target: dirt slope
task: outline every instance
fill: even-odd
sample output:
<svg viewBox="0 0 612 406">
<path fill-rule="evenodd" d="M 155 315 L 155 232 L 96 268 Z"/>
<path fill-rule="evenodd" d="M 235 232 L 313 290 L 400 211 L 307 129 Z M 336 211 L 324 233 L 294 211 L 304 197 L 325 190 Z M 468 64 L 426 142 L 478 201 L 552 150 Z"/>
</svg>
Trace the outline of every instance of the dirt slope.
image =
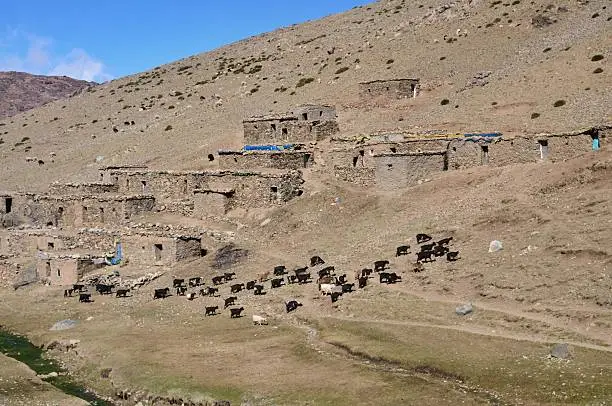
<svg viewBox="0 0 612 406">
<path fill-rule="evenodd" d="M 509 134 L 567 130 L 610 121 L 611 75 L 609 64 L 612 41 L 608 1 L 513 2 L 470 0 L 413 2 L 392 0 L 379 2 L 341 14 L 249 38 L 208 53 L 197 55 L 144 73 L 112 81 L 73 98 L 57 102 L 0 122 L 0 157 L 5 164 L 0 170 L 0 188 L 44 188 L 49 181 L 87 176 L 97 156 L 104 157 L 104 163 L 143 162 L 158 168 L 198 168 L 208 166 L 206 155 L 220 147 L 241 146 L 241 120 L 250 114 L 286 110 L 299 103 L 320 102 L 337 105 L 342 130 L 347 136 L 379 129 L 401 128 L 458 131 L 499 130 Z M 360 103 L 356 86 L 359 81 L 394 77 L 420 77 L 423 90 L 420 97 L 409 101 Z M 43 167 L 24 161 L 27 155 L 46 161 Z M 563 100 L 565 105 L 554 108 L 555 102 Z M 51 163 L 49 152 L 57 154 Z"/>
<path fill-rule="evenodd" d="M 32 109 L 53 101 L 66 98 L 72 96 L 87 87 L 97 85 L 94 83 L 73 79 L 68 77 L 32 75 L 24 72 L 0 72 L 0 120 Z"/>
</svg>

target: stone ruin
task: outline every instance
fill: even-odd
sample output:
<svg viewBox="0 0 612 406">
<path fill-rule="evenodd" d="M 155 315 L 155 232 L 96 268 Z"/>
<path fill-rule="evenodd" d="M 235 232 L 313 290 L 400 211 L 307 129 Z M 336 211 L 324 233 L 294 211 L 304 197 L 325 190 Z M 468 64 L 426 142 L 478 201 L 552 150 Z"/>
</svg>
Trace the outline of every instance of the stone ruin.
<svg viewBox="0 0 612 406">
<path fill-rule="evenodd" d="M 302 143 L 320 141 L 338 132 L 339 128 L 336 119 L 336 112 L 334 107 L 323 105 L 303 105 L 297 107 L 291 112 L 280 114 L 250 117 L 243 121 L 245 143 L 249 144 Z"/>
<path fill-rule="evenodd" d="M 601 126 L 573 132 L 553 134 L 539 134 L 535 136 L 506 137 L 499 133 L 481 134 L 416 134 L 404 132 L 381 133 L 366 137 L 347 139 L 332 139 L 332 148 L 328 153 L 327 161 L 331 161 L 336 178 L 363 186 L 376 186 L 383 190 L 391 190 L 416 184 L 438 172 L 469 168 L 483 165 L 496 166 L 539 162 L 546 160 L 554 162 L 569 159 L 586 152 L 590 151 L 612 133 L 612 126 Z"/>
<path fill-rule="evenodd" d="M 382 96 L 395 99 L 414 98 L 418 95 L 419 85 L 419 79 L 404 78 L 406 79 L 399 79 L 377 80 L 359 83 L 359 92 L 362 99 L 368 99 Z"/>
</svg>

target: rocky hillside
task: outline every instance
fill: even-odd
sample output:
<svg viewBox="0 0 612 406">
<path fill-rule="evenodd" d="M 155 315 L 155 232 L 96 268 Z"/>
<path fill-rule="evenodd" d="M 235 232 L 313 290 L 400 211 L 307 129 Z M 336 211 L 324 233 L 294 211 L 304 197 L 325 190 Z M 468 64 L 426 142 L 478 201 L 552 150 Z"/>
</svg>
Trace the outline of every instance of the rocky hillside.
<svg viewBox="0 0 612 406">
<path fill-rule="evenodd" d="M 12 116 L 40 106 L 52 101 L 65 98 L 76 94 L 83 89 L 96 84 L 94 83 L 73 79 L 68 77 L 32 75 L 24 72 L 11 72 L 0 72 L 0 119 Z"/>
<path fill-rule="evenodd" d="M 507 134 L 527 134 L 545 131 L 566 131 L 612 121 L 609 107 L 612 102 L 610 61 L 612 12 L 608 0 L 561 1 L 431 0 L 419 1 L 383 0 L 336 15 L 249 38 L 227 46 L 89 89 L 70 99 L 55 102 L 0 122 L 0 158 L 5 165 L 0 170 L 0 189 L 44 189 L 50 181 L 91 178 L 97 157 L 103 163 L 145 163 L 154 168 L 199 169 L 214 166 L 205 157 L 219 148 L 230 148 L 242 145 L 242 118 L 253 114 L 286 111 L 301 103 L 318 102 L 336 105 L 342 134 L 348 136 L 383 129 L 470 131 L 501 131 Z M 397 101 L 377 100 L 366 103 L 360 100 L 357 83 L 378 78 L 419 77 L 423 92 L 415 99 Z M 36 157 L 46 163 L 42 166 L 27 157 Z"/>
</svg>

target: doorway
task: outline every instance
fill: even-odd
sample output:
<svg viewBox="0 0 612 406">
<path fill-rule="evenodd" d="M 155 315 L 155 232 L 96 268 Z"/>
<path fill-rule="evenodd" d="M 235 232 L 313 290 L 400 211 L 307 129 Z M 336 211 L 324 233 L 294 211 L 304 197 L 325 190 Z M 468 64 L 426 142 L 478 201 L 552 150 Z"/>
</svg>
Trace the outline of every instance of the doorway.
<svg viewBox="0 0 612 406">
<path fill-rule="evenodd" d="M 548 140 L 540 140 L 538 141 L 540 152 L 540 159 L 543 160 L 547 159 L 549 152 Z"/>
<path fill-rule="evenodd" d="M 154 247 L 154 256 L 156 261 L 160 261 L 162 259 L 163 245 L 161 244 L 154 244 L 153 249 Z"/>
<path fill-rule="evenodd" d="M 7 197 L 6 199 L 5 197 L 5 214 L 7 214 L 11 213 L 12 209 L 13 200 L 11 197 Z"/>
</svg>

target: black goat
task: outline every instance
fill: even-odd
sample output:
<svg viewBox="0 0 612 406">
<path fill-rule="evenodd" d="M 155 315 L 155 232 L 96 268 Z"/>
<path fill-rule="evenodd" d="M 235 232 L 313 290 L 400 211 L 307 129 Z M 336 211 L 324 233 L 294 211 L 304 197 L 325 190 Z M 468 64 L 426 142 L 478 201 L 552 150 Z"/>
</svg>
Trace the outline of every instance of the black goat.
<svg viewBox="0 0 612 406">
<path fill-rule="evenodd" d="M 342 285 L 342 293 L 348 293 L 352 292 L 355 285 L 354 283 L 346 283 Z"/>
<path fill-rule="evenodd" d="M 286 268 L 285 266 L 281 265 L 277 266 L 275 266 L 273 272 L 275 276 L 281 276 L 287 273 Z"/>
<path fill-rule="evenodd" d="M 107 294 L 111 294 L 114 287 L 113 285 L 99 284 L 97 284 L 96 287 L 96 291 L 100 293 L 102 295 Z"/>
<path fill-rule="evenodd" d="M 169 288 L 165 287 L 167 288 L 155 289 L 154 294 L 154 299 L 166 298 L 170 293 L 170 288 Z"/>
<path fill-rule="evenodd" d="M 448 238 L 444 238 L 438 241 L 437 242 L 438 245 L 448 245 L 453 239 L 453 237 L 446 237 Z"/>
<path fill-rule="evenodd" d="M 305 284 L 310 282 L 311 280 L 311 274 L 309 273 L 302 273 L 297 275 L 298 283 L 301 284 Z"/>
<path fill-rule="evenodd" d="M 263 292 L 264 286 L 262 285 L 255 285 L 254 290 L 254 295 L 263 295 L 265 294 L 264 290 Z"/>
<path fill-rule="evenodd" d="M 81 293 L 85 288 L 86 287 L 82 284 L 73 284 L 72 290 L 75 292 Z"/>
<path fill-rule="evenodd" d="M 313 267 L 317 265 L 320 265 L 325 263 L 325 262 L 321 257 L 317 256 L 313 256 L 310 260 L 310 266 Z"/>
<path fill-rule="evenodd" d="M 185 279 L 174 279 L 173 282 L 173 288 L 177 288 L 184 285 L 185 281 Z"/>
<path fill-rule="evenodd" d="M 239 307 L 241 308 L 234 308 L 230 309 L 230 318 L 239 318 L 243 316 L 241 314 L 244 309 L 244 307 Z"/>
<path fill-rule="evenodd" d="M 416 240 L 418 244 L 420 244 L 431 240 L 432 238 L 432 237 L 426 234 L 423 234 L 421 233 L 416 235 Z"/>
<path fill-rule="evenodd" d="M 227 272 L 229 273 L 224 273 L 223 278 L 224 276 L 225 281 L 227 282 L 231 280 L 236 276 L 235 272 Z"/>
<path fill-rule="evenodd" d="M 225 280 L 224 276 L 216 276 L 212 278 L 212 283 L 215 285 L 219 285 L 224 283 L 225 281 Z"/>
<path fill-rule="evenodd" d="M 271 287 L 274 288 L 278 288 L 282 286 L 285 283 L 284 278 L 276 278 L 271 280 Z"/>
<path fill-rule="evenodd" d="M 367 276 L 363 276 L 358 279 L 358 287 L 361 288 L 365 288 L 363 287 L 367 286 L 368 277 Z"/>
<path fill-rule="evenodd" d="M 446 257 L 448 261 L 452 262 L 457 260 L 460 259 L 459 255 L 459 251 L 454 251 L 452 252 L 448 252 Z"/>
<path fill-rule="evenodd" d="M 86 303 L 91 302 L 91 294 L 87 293 L 80 293 L 79 296 L 79 302 L 83 302 Z"/>
<path fill-rule="evenodd" d="M 116 293 L 116 297 L 127 297 L 127 296 L 130 291 L 130 289 L 117 289 Z"/>
<path fill-rule="evenodd" d="M 205 309 L 205 316 L 214 315 L 216 315 L 218 310 L 219 306 L 206 306 Z"/>
<path fill-rule="evenodd" d="M 396 248 L 396 257 L 402 256 L 404 255 L 408 255 L 410 248 L 410 246 L 400 246 Z"/>
<path fill-rule="evenodd" d="M 431 262 L 435 260 L 432 257 L 434 253 L 432 252 L 434 251 L 423 251 L 418 253 L 417 254 L 417 263 L 424 262 Z"/>
<path fill-rule="evenodd" d="M 302 303 L 300 303 L 295 300 L 289 300 L 285 302 L 286 308 L 286 312 L 289 313 L 295 310 L 300 306 L 302 306 Z"/>
<path fill-rule="evenodd" d="M 421 252 L 426 251 L 432 251 L 436 245 L 436 243 L 432 243 L 428 244 L 425 244 L 420 247 Z"/>
<path fill-rule="evenodd" d="M 234 304 L 237 299 L 237 297 L 236 296 L 232 296 L 227 298 L 224 300 L 224 308 L 226 308 L 230 306 L 234 305 Z"/>
<path fill-rule="evenodd" d="M 379 272 L 385 270 L 389 264 L 389 261 L 387 260 L 380 260 L 374 262 L 374 270 L 375 272 Z"/>
<path fill-rule="evenodd" d="M 255 280 L 251 280 L 253 281 L 248 281 L 246 284 L 246 289 L 249 290 L 253 290 L 258 281 Z"/>
<path fill-rule="evenodd" d="M 237 284 L 231 285 L 230 289 L 231 293 L 237 293 L 243 290 L 245 286 L 245 284 L 244 283 L 241 283 Z"/>
<path fill-rule="evenodd" d="M 201 285 L 202 278 L 200 277 L 194 277 L 189 279 L 188 283 L 190 287 L 196 287 Z"/>
<path fill-rule="evenodd" d="M 341 295 L 342 297 L 342 292 L 332 292 L 331 295 L 331 302 L 334 303 L 338 300 Z"/>
<path fill-rule="evenodd" d="M 74 292 L 74 289 L 65 289 L 64 292 L 64 297 L 72 297 L 72 293 Z"/>
<path fill-rule="evenodd" d="M 188 288 L 184 286 L 180 286 L 176 288 L 176 294 L 180 296 L 185 296 L 187 289 Z"/>
</svg>

